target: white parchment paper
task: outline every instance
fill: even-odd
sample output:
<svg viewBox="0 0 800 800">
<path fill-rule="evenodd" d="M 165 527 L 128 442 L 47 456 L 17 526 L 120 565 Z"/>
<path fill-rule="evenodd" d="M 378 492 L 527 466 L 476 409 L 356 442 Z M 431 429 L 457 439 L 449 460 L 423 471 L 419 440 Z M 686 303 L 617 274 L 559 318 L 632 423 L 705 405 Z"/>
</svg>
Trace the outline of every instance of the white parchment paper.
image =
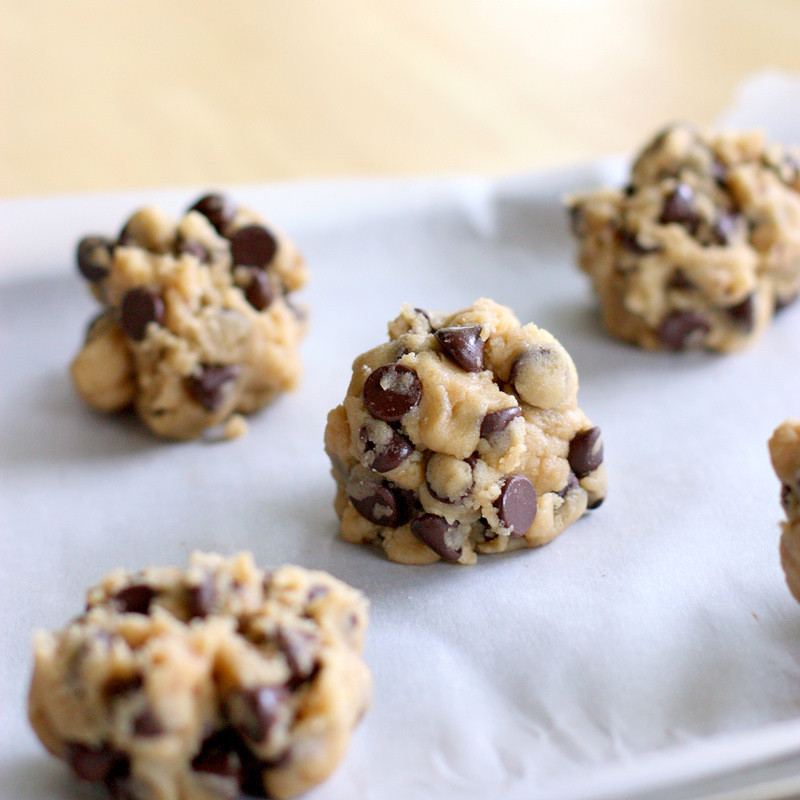
<svg viewBox="0 0 800 800">
<path fill-rule="evenodd" d="M 308 796 L 316 800 L 436 798 L 526 798 L 671 797 L 674 784 L 767 763 L 783 769 L 800 747 L 800 609 L 784 585 L 778 558 L 778 485 L 769 465 L 765 441 L 782 418 L 800 414 L 800 306 L 787 309 L 753 348 L 733 356 L 646 354 L 603 335 L 587 282 L 577 270 L 560 198 L 563 193 L 621 179 L 622 162 L 615 160 L 532 176 L 307 183 L 235 188 L 233 195 L 284 226 L 306 254 L 313 278 L 302 298 L 311 308 L 311 330 L 303 349 L 306 374 L 301 389 L 252 419 L 248 436 L 230 443 L 163 444 L 130 418 L 105 418 L 87 410 L 72 391 L 66 370 L 95 306 L 72 269 L 73 244 L 83 232 L 114 232 L 135 206 L 155 201 L 175 214 L 195 198 L 195 190 L 21 200 L 0 206 L 0 797 L 32 799 L 97 796 L 43 752 L 24 719 L 32 629 L 59 627 L 82 610 L 84 589 L 113 567 L 185 562 L 190 550 L 252 550 L 263 565 L 291 562 L 328 571 L 364 590 L 372 602 L 366 657 L 376 678 L 374 703 L 336 775 Z M 432 309 L 459 309 L 481 296 L 490 296 L 555 334 L 573 355 L 580 377 L 579 405 L 604 432 L 609 491 L 607 502 L 543 549 L 481 558 L 474 568 L 444 564 L 413 568 L 390 563 L 374 551 L 339 541 L 322 435 L 327 411 L 342 399 L 355 355 L 385 339 L 385 325 L 404 301 Z M 738 127 L 764 123 L 773 107 L 761 100 L 788 78 L 769 75 L 745 88 L 735 112 Z"/>
</svg>

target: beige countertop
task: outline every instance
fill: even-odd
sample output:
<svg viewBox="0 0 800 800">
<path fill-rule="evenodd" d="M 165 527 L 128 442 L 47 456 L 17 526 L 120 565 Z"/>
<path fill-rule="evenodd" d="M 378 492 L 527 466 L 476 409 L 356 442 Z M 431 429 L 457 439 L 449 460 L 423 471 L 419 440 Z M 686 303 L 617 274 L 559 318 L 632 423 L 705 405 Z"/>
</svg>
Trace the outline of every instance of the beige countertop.
<svg viewBox="0 0 800 800">
<path fill-rule="evenodd" d="M 707 124 L 732 101 L 735 85 L 750 73 L 773 66 L 800 73 L 800 3 L 790 0 L 410 0 L 228 0 L 224 2 L 145 0 L 125 4 L 96 0 L 0 0 L 0 196 L 111 190 L 168 185 L 246 183 L 311 176 L 523 171 L 632 149 L 667 120 L 681 118 Z"/>
</svg>

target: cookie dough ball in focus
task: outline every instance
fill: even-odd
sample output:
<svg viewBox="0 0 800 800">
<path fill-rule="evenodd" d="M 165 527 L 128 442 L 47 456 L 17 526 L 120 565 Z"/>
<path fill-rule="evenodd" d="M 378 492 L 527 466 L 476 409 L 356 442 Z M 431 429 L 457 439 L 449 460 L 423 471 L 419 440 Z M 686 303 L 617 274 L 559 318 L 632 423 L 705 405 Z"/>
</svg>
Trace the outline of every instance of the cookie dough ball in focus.
<svg viewBox="0 0 800 800">
<path fill-rule="evenodd" d="M 90 326 L 84 345 L 70 368 L 76 390 L 94 409 L 111 413 L 132 405 L 155 434 L 176 439 L 196 438 L 206 430 L 255 411 L 297 385 L 301 371 L 298 347 L 306 327 L 304 314 L 290 301 L 290 293 L 305 285 L 306 271 L 301 255 L 286 237 L 249 210 L 235 207 L 225 196 L 214 194 L 199 199 L 178 221 L 151 207 L 139 210 L 127 221 L 118 237 L 86 236 L 77 248 L 77 268 L 103 307 L 103 314 Z"/>
<path fill-rule="evenodd" d="M 90 591 L 85 612 L 59 632 L 36 634 L 35 665 L 29 696 L 29 718 L 40 740 L 51 753 L 67 762 L 78 777 L 105 785 L 112 796 L 129 800 L 232 800 L 242 793 L 279 798 L 291 798 L 324 780 L 344 755 L 353 729 L 369 703 L 371 678 L 361 656 L 368 606 L 361 594 L 325 573 L 286 566 L 267 573 L 257 568 L 248 553 L 229 558 L 197 553 L 192 556 L 187 570 L 156 566 L 134 573 L 116 570 Z"/>
<path fill-rule="evenodd" d="M 668 127 L 647 144 L 633 165 L 629 183 L 622 189 L 602 189 L 569 198 L 572 228 L 578 242 L 580 266 L 591 278 L 601 306 L 605 327 L 615 336 L 645 348 L 678 352 L 697 348 L 725 352 L 745 347 L 757 338 L 776 312 L 794 300 L 800 288 L 800 175 L 798 154 L 778 145 L 769 145 L 759 133 L 705 134 L 684 123 Z"/>
<path fill-rule="evenodd" d="M 389 341 L 356 358 L 345 402 L 330 412 L 324 441 L 337 485 L 336 507 L 344 540 L 379 545 L 393 561 L 412 564 L 443 560 L 473 563 L 478 555 L 546 544 L 589 509 L 599 507 L 607 491 L 600 430 L 589 421 L 577 405 L 578 379 L 572 358 L 553 336 L 532 324 L 522 327 L 511 310 L 485 298 L 456 314 L 430 313 L 404 305 L 400 316 L 389 324 Z"/>
</svg>

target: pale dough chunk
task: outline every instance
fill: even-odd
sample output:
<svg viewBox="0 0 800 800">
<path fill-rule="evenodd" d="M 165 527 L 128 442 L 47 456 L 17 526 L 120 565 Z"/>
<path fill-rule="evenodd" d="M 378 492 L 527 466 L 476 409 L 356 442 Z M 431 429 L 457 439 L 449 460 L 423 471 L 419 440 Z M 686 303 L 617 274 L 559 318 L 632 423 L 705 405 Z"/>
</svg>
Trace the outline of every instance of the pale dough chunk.
<svg viewBox="0 0 800 800">
<path fill-rule="evenodd" d="M 344 755 L 352 730 L 368 706 L 372 679 L 361 657 L 368 605 L 360 593 L 326 573 L 285 566 L 268 573 L 257 568 L 249 553 L 231 557 L 194 553 L 186 570 L 156 566 L 134 573 L 115 571 L 88 592 L 85 612 L 59 632 L 37 632 L 34 643 L 35 666 L 29 695 L 29 718 L 39 738 L 52 754 L 66 761 L 80 778 L 104 784 L 113 796 L 130 800 L 231 800 L 241 793 L 280 798 L 291 798 L 325 779 Z"/>
<path fill-rule="evenodd" d="M 207 195 L 194 204 L 182 219 L 174 220 L 152 207 L 139 210 L 128 220 L 116 241 L 95 235 L 82 238 L 77 251 L 78 269 L 104 307 L 104 314 L 90 326 L 83 348 L 72 363 L 71 372 L 76 389 L 91 407 L 111 413 L 132 405 L 154 433 L 170 438 L 191 439 L 241 413 L 251 413 L 297 385 L 301 371 L 298 347 L 306 326 L 304 314 L 287 297 L 307 281 L 303 259 L 288 239 L 247 210 L 235 208 L 223 195 Z M 246 430 L 241 424 L 226 427 L 227 435 Z"/>
<path fill-rule="evenodd" d="M 601 434 L 577 406 L 578 377 L 571 357 L 551 334 L 531 324 L 522 327 L 511 310 L 485 298 L 455 314 L 429 313 L 406 305 L 389 327 L 390 341 L 356 358 L 345 402 L 330 412 L 324 441 L 337 485 L 335 507 L 341 521 L 341 535 L 348 541 L 378 544 L 395 561 L 418 564 L 441 560 L 474 563 L 477 553 L 493 553 L 547 543 L 588 510 L 599 506 L 607 493 Z"/>
<path fill-rule="evenodd" d="M 615 336 L 645 348 L 678 351 L 701 348 L 725 352 L 745 347 L 757 338 L 776 312 L 794 300 L 800 288 L 800 171 L 797 153 L 766 143 L 761 133 L 705 134 L 684 123 L 665 128 L 643 150 L 633 165 L 629 184 L 622 189 L 605 189 L 569 197 L 572 227 L 579 244 L 579 265 L 590 275 L 601 306 L 605 327 Z"/>
<path fill-rule="evenodd" d="M 782 533 L 780 543 L 780 556 L 788 585 L 795 598 L 800 602 L 800 420 L 790 419 L 783 422 L 774 432 L 769 442 L 769 450 L 772 463 L 776 473 L 782 484 L 780 500 L 788 521 L 782 522 Z"/>
</svg>

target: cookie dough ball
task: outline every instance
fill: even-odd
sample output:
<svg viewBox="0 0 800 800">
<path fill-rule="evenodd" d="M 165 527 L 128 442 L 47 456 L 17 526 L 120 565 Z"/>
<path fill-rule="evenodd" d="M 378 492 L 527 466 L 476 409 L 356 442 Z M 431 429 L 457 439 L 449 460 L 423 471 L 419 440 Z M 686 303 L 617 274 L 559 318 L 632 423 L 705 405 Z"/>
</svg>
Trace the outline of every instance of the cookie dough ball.
<svg viewBox="0 0 800 800">
<path fill-rule="evenodd" d="M 687 124 L 676 124 L 660 132 L 644 149 L 633 165 L 629 184 L 621 190 L 605 189 L 569 198 L 572 228 L 579 244 L 579 265 L 591 278 L 602 309 L 604 324 L 611 334 L 644 348 L 677 351 L 701 348 L 722 352 L 743 348 L 757 338 L 777 310 L 794 300 L 800 288 L 800 176 L 798 154 L 766 142 L 760 133 L 703 134 Z"/>
<path fill-rule="evenodd" d="M 769 442 L 769 452 L 774 469 L 782 484 L 780 500 L 788 521 L 782 523 L 782 533 L 780 543 L 781 560 L 789 588 L 796 599 L 800 602 L 800 420 L 792 419 L 783 422 L 774 432 Z"/>
<path fill-rule="evenodd" d="M 136 573 L 115 571 L 88 592 L 87 610 L 60 632 L 36 634 L 34 671 L 29 696 L 29 718 L 42 743 L 54 755 L 66 761 L 79 778 L 104 784 L 113 796 L 130 800 L 231 800 L 241 793 L 279 798 L 291 798 L 325 779 L 344 755 L 352 731 L 369 703 L 371 676 L 360 655 L 367 619 L 367 603 L 360 593 L 327 574 L 288 566 L 264 573 L 247 553 L 228 558 L 195 552 L 186 571 L 168 567 L 145 569 Z"/>
<path fill-rule="evenodd" d="M 324 440 L 337 485 L 335 507 L 341 521 L 341 534 L 347 541 L 380 545 L 392 561 L 414 564 L 443 560 L 473 564 L 477 553 L 494 553 L 546 544 L 586 511 L 600 505 L 607 491 L 600 432 L 577 406 L 578 377 L 571 357 L 553 336 L 531 324 L 521 327 L 511 310 L 485 298 L 456 314 L 429 313 L 406 305 L 389 327 L 389 341 L 356 358 L 345 402 L 330 412 Z"/>
<path fill-rule="evenodd" d="M 77 267 L 105 311 L 89 328 L 83 347 L 70 368 L 77 391 L 95 409 L 110 413 L 132 405 L 155 434 L 176 439 L 193 439 L 209 428 L 260 409 L 283 392 L 295 388 L 301 373 L 298 347 L 306 326 L 304 315 L 291 302 L 289 294 L 303 286 L 307 278 L 303 259 L 289 239 L 248 210 L 236 207 L 222 195 L 212 194 L 199 199 L 179 221 L 153 208 L 140 209 L 129 219 L 116 239 L 87 235 L 77 248 Z"/>
</svg>

